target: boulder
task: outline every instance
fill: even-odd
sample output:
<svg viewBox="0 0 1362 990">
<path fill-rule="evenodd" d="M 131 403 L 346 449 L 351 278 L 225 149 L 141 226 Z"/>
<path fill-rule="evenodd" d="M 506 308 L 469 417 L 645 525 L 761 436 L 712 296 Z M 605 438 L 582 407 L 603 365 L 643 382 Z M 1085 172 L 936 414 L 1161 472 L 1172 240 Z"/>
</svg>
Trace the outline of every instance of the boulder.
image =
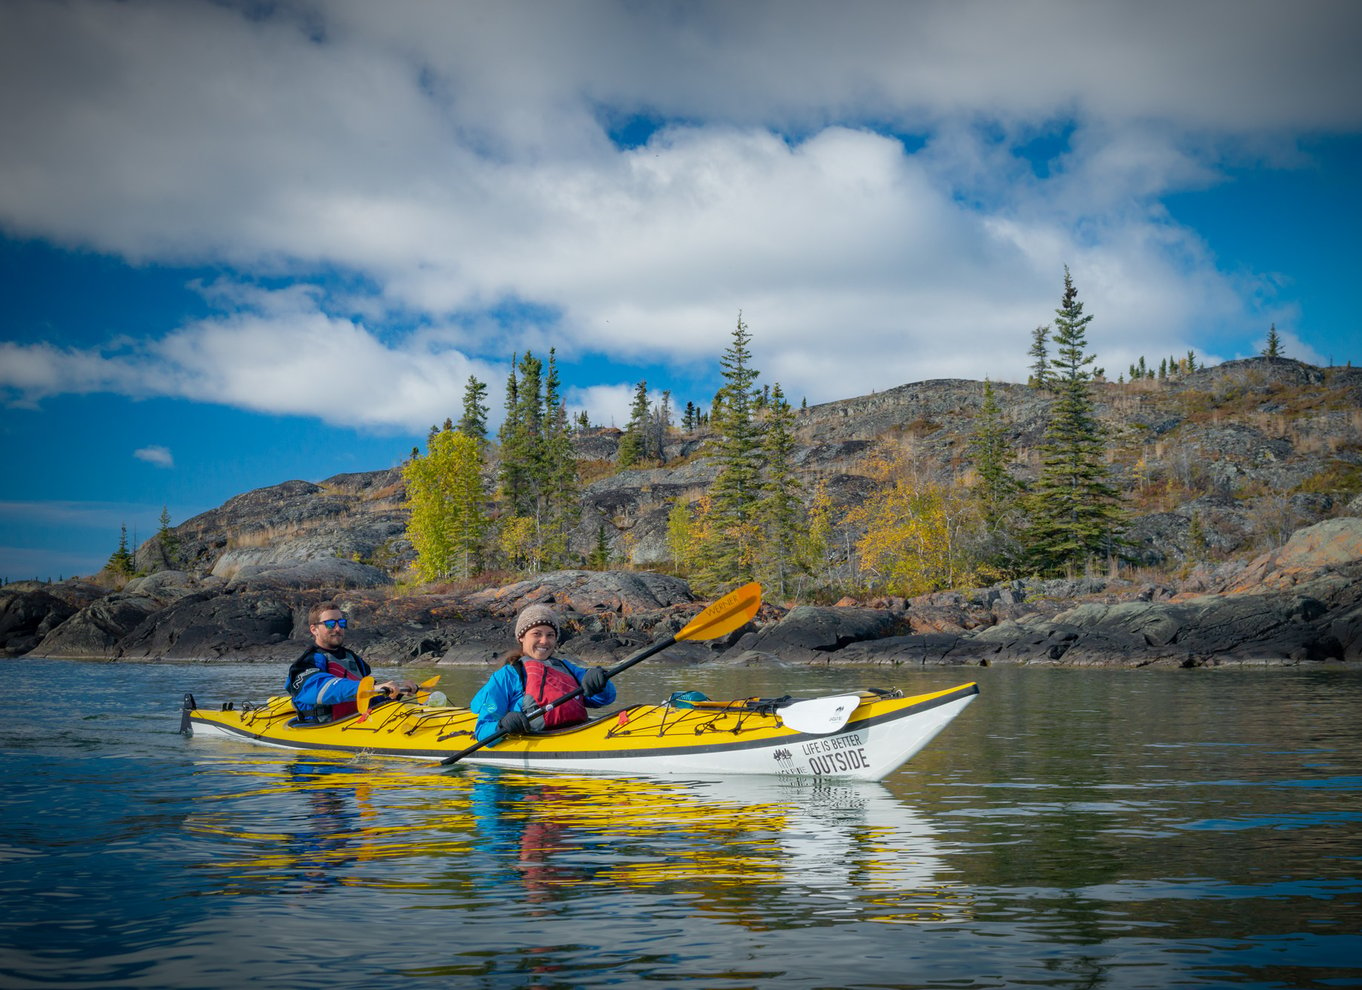
<svg viewBox="0 0 1362 990">
<path fill-rule="evenodd" d="M 862 607 L 830 607 L 796 606 L 775 623 L 739 640 L 740 649 L 778 656 L 789 662 L 806 662 L 821 660 L 853 643 L 882 639 L 900 630 L 902 623 L 892 612 Z"/>
<path fill-rule="evenodd" d="M 215 566 L 213 575 L 227 579 L 229 586 L 295 588 L 374 588 L 392 584 L 392 579 L 387 573 L 375 567 L 355 561 L 329 557 L 320 557 L 291 563 L 240 563 L 233 567 L 221 568 Z"/>
<path fill-rule="evenodd" d="M 30 651 L 37 655 L 51 657 L 117 657 L 119 641 L 151 615 L 162 609 L 162 603 L 148 595 L 115 593 L 93 602 L 56 626 Z"/>
<path fill-rule="evenodd" d="M 470 594 L 468 603 L 509 619 L 522 608 L 532 603 L 547 603 L 557 605 L 569 621 L 576 621 L 574 614 L 609 612 L 624 616 L 651 612 L 694 602 L 688 583 L 681 579 L 653 572 L 565 570 L 547 573 L 502 587 Z"/>
<path fill-rule="evenodd" d="M 19 655 L 30 651 L 54 629 L 79 611 L 77 607 L 43 589 L 19 590 L 8 588 L 0 589 L 0 655 L 9 656 Z"/>
<path fill-rule="evenodd" d="M 283 599 L 274 593 L 241 589 L 233 592 L 206 590 L 183 596 L 167 607 L 147 616 L 121 639 L 118 652 L 121 657 L 132 659 L 173 657 L 179 659 L 259 659 L 290 660 L 300 654 L 307 640 L 305 619 L 307 606 L 301 598 Z"/>
</svg>

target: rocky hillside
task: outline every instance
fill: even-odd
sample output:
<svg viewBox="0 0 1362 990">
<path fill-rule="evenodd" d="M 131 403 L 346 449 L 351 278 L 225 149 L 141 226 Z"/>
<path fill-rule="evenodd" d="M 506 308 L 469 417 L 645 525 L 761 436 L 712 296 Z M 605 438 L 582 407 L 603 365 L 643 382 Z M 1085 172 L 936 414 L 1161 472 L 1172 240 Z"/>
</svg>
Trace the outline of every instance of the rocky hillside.
<svg viewBox="0 0 1362 990">
<path fill-rule="evenodd" d="M 1201 663 L 1220 655 L 1283 660 L 1356 659 L 1358 647 L 1349 586 L 1334 587 L 1362 555 L 1355 533 L 1362 502 L 1362 371 L 1262 358 L 1228 363 L 1169 380 L 1096 385 L 1099 416 L 1109 433 L 1112 474 L 1127 497 L 1139 567 L 1084 582 L 1029 582 L 904 602 L 892 600 L 820 610 L 769 604 L 748 638 L 715 645 L 727 655 L 802 657 L 805 662 L 998 662 L 1009 660 Z M 156 539 L 137 549 L 141 577 L 115 593 L 88 582 L 0 588 L 0 652 L 124 658 L 279 658 L 292 653 L 308 604 L 322 594 L 342 594 L 365 631 L 356 641 L 386 662 L 490 662 L 504 646 L 504 621 L 521 603 L 552 598 L 572 611 L 579 654 L 611 657 L 626 653 L 662 629 L 676 629 L 699 607 L 684 582 L 645 571 L 666 560 L 666 518 L 674 500 L 697 498 L 715 475 L 701 435 L 673 436 L 661 466 L 611 474 L 587 484 L 574 548 L 585 557 L 603 528 L 616 559 L 632 569 L 600 574 L 572 570 L 491 590 L 395 596 L 390 586 L 409 559 L 400 472 L 389 470 L 335 476 L 317 484 L 296 480 L 245 493 L 174 528 L 173 558 Z M 867 461 L 907 449 L 918 470 L 947 478 L 969 470 L 969 443 L 982 400 L 983 382 L 929 381 L 799 410 L 796 462 L 806 484 L 822 481 L 839 509 L 854 507 L 871 491 Z M 1008 425 L 1019 479 L 1034 476 L 1050 398 L 1022 385 L 993 385 Z M 1242 605 L 1260 593 L 1271 598 L 1246 607 L 1288 616 L 1279 623 L 1227 619 L 1216 636 L 1190 635 L 1191 625 L 1208 628 L 1196 596 Z M 584 465 L 613 460 L 619 433 L 601 429 L 577 438 Z M 1292 545 L 1312 547 L 1290 587 L 1274 581 L 1276 555 Z M 714 657 L 710 646 L 689 650 L 690 660 Z"/>
<path fill-rule="evenodd" d="M 1155 567 L 1247 556 L 1278 546 L 1296 529 L 1338 514 L 1362 489 L 1362 368 L 1320 369 L 1287 359 L 1254 358 L 1220 365 L 1166 381 L 1096 385 L 1098 416 L 1110 435 L 1111 469 L 1134 517 L 1130 535 L 1140 562 Z M 296 480 L 246 493 L 177 527 L 179 567 L 229 578 L 293 571 L 296 581 L 327 573 L 357 584 L 384 584 L 411 559 L 411 547 L 402 537 L 405 520 L 400 472 L 386 470 L 334 476 L 316 484 Z M 807 487 L 821 480 L 841 511 L 860 503 L 871 489 L 866 461 L 908 446 L 921 469 L 946 478 L 968 469 L 970 436 L 982 401 L 983 382 L 948 380 L 909 384 L 881 393 L 800 409 L 795 463 Z M 667 562 L 666 519 L 674 500 L 698 498 L 713 480 L 717 468 L 704 454 L 705 434 L 671 437 L 662 466 L 613 473 L 584 486 L 582 517 L 572 546 L 585 560 L 603 528 L 616 561 L 643 568 Z M 1024 385 L 994 383 L 1017 457 L 1013 472 L 1024 481 L 1034 477 L 1051 399 Z M 577 440 L 583 463 L 613 462 L 620 432 L 599 429 Z M 167 566 L 154 540 L 137 551 L 144 571 Z M 1190 538 L 1194 516 L 1205 541 L 1196 546 Z"/>
</svg>

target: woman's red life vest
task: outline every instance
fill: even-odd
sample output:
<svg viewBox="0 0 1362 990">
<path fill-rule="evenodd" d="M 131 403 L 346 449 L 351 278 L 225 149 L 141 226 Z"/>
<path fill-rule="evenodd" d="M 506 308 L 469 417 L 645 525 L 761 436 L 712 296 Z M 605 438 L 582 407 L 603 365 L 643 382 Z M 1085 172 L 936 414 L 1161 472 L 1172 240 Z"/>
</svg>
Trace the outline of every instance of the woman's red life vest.
<svg viewBox="0 0 1362 990">
<path fill-rule="evenodd" d="M 528 657 L 522 657 L 525 690 L 541 707 L 577 689 L 580 684 L 570 671 L 554 667 Z M 587 708 L 581 694 L 543 714 L 545 729 L 578 724 L 588 719 Z"/>
</svg>

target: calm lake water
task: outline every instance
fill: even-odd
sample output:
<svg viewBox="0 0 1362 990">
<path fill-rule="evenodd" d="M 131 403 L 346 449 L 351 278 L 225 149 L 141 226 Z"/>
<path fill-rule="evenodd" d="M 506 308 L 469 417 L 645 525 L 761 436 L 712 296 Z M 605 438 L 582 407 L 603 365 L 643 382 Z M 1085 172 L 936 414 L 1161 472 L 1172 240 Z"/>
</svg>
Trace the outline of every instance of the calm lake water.
<svg viewBox="0 0 1362 990">
<path fill-rule="evenodd" d="M 978 679 L 982 696 L 917 758 L 879 785 L 827 784 L 760 778 L 651 780 L 552 776 L 313 756 L 177 734 L 181 696 L 189 690 L 205 705 L 277 694 L 283 672 L 272 667 L 0 661 L 9 688 L 0 711 L 4 795 L 0 818 L 0 987 L 394 987 L 557 988 L 638 984 L 683 987 L 1362 987 L 1362 671 L 1129 671 L 1044 669 L 701 671 L 639 665 L 618 678 L 622 701 L 656 701 L 685 688 L 724 698 L 895 685 L 913 693 Z M 466 700 L 483 675 L 456 669 L 440 685 L 453 698 Z"/>
</svg>

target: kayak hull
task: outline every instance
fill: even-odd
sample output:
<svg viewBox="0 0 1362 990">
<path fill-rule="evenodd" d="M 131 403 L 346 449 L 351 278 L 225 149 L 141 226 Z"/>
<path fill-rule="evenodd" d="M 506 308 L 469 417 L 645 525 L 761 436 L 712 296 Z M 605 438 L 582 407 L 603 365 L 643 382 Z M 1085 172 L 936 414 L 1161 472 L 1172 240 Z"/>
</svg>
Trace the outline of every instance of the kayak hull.
<svg viewBox="0 0 1362 990">
<path fill-rule="evenodd" d="M 465 756 L 461 763 L 536 771 L 649 775 L 777 775 L 879 780 L 903 765 L 940 733 L 978 694 L 977 684 L 970 684 L 910 697 L 889 697 L 866 691 L 844 724 L 830 732 L 799 731 L 784 724 L 776 707 L 754 705 L 752 700 L 706 704 L 693 708 L 647 705 L 632 706 L 571 728 L 526 736 L 510 736 Z M 378 705 L 365 718 L 357 715 L 323 725 L 297 725 L 287 698 L 277 698 L 255 709 L 214 711 L 196 707 L 188 696 L 181 724 L 187 735 L 224 737 L 289 749 L 441 761 L 472 746 L 475 716 L 464 708 L 433 708 L 405 701 Z"/>
</svg>

